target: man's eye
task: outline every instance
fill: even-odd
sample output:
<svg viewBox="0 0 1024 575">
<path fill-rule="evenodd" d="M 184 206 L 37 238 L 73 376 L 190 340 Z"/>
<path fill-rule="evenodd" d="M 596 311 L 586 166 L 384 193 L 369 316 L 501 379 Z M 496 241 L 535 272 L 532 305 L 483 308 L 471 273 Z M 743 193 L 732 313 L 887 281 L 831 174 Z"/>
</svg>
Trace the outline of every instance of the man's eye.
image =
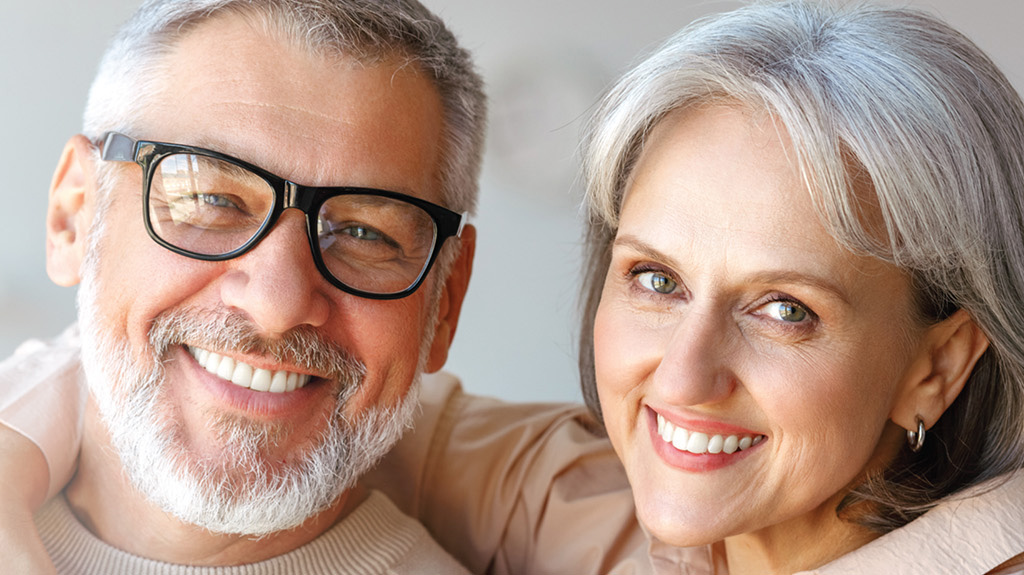
<svg viewBox="0 0 1024 575">
<path fill-rule="evenodd" d="M 196 196 L 199 201 L 206 205 L 214 207 L 225 208 L 237 208 L 238 206 L 235 202 L 231 201 L 227 196 L 219 194 L 198 193 Z"/>
<path fill-rule="evenodd" d="M 645 289 L 662 294 L 670 294 L 676 291 L 677 287 L 677 283 L 670 277 L 660 272 L 649 271 L 637 274 L 636 279 Z"/>
<path fill-rule="evenodd" d="M 769 316 L 780 321 L 791 323 L 799 323 L 807 320 L 810 316 L 809 312 L 802 306 L 794 302 L 788 301 L 776 301 L 766 304 L 763 308 Z"/>
<path fill-rule="evenodd" d="M 345 234 L 357 239 L 368 241 L 377 241 L 382 239 L 381 234 L 376 230 L 372 228 L 361 226 L 349 226 L 336 231 L 338 233 Z"/>
</svg>

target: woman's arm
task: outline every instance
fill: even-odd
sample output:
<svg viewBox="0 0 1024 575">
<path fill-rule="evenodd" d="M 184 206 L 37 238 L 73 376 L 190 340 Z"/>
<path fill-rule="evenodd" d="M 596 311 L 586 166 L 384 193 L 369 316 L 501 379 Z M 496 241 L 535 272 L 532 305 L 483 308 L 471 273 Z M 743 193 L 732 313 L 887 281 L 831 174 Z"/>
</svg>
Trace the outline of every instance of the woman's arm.
<svg viewBox="0 0 1024 575">
<path fill-rule="evenodd" d="M 492 575 L 573 573 L 578 574 L 643 573 L 650 560 L 647 555 L 648 542 L 635 519 L 632 495 L 624 471 L 608 441 L 590 426 L 592 422 L 582 406 L 550 404 L 513 404 L 463 393 L 455 377 L 444 373 L 423 376 L 420 392 L 421 409 L 411 430 L 362 481 L 386 494 L 404 512 L 421 521 L 441 545 L 472 572 Z"/>
<path fill-rule="evenodd" d="M 0 422 L 33 444 L 36 450 L 42 452 L 45 474 L 38 477 L 49 477 L 46 496 L 51 496 L 63 489 L 75 470 L 81 437 L 82 415 L 87 395 L 86 385 L 81 375 L 80 344 L 76 327 L 72 326 L 56 339 L 45 342 L 34 340 L 22 344 L 14 355 L 0 362 Z M 26 465 L 30 462 L 6 458 L 0 461 L 0 466 Z"/>
<path fill-rule="evenodd" d="M 39 537 L 33 518 L 34 511 L 46 500 L 49 482 L 49 469 L 42 451 L 29 439 L 0 422 L 0 483 L 4 488 L 0 493 L 0 557 L 3 557 L 3 571 L 12 573 L 55 574 L 55 569 Z"/>
<path fill-rule="evenodd" d="M 74 472 L 80 440 L 81 417 L 86 391 L 80 377 L 79 346 L 76 329 L 71 328 L 55 340 L 48 342 L 31 341 L 21 346 L 14 355 L 0 363 L 0 487 L 0 552 L 4 572 L 49 574 L 56 572 L 36 531 L 33 516 L 45 500 L 61 490 Z"/>
</svg>

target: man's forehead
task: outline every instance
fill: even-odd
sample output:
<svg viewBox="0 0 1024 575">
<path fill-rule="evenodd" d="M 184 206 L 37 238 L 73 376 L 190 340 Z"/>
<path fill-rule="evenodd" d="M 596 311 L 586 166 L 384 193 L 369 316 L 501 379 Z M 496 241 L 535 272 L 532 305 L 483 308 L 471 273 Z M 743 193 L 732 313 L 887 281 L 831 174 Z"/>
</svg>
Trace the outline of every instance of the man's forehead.
<svg viewBox="0 0 1024 575">
<path fill-rule="evenodd" d="M 147 110 L 145 124 L 151 132 L 143 137 L 202 146 L 234 155 L 306 185 L 357 185 L 392 189 L 419 196 L 435 195 L 424 190 L 437 190 L 440 180 L 443 109 L 436 85 L 417 67 L 397 58 L 370 62 L 347 57 L 313 53 L 291 41 L 267 35 L 266 30 L 238 17 L 217 17 L 189 31 L 165 58 L 161 86 Z"/>
</svg>

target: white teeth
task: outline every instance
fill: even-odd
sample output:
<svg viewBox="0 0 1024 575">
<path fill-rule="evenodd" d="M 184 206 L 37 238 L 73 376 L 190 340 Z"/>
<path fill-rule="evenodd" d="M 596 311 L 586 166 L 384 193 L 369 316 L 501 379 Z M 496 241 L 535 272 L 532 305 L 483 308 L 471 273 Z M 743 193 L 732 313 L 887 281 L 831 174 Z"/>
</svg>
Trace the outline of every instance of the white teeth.
<svg viewBox="0 0 1024 575">
<path fill-rule="evenodd" d="M 707 448 L 709 443 L 709 438 L 706 434 L 698 432 L 691 432 L 687 445 L 686 450 L 695 454 L 701 454 L 707 452 Z"/>
<path fill-rule="evenodd" d="M 251 382 L 255 384 L 253 376 L 254 371 L 252 367 L 244 363 L 238 362 L 235 367 L 230 378 L 231 381 L 237 385 L 245 386 L 245 382 Z"/>
<path fill-rule="evenodd" d="M 666 443 L 670 443 L 675 449 L 700 455 L 705 453 L 716 454 L 722 453 L 730 454 L 747 449 L 758 444 L 765 439 L 765 435 L 748 436 L 724 435 L 711 435 L 701 432 L 690 431 L 675 425 L 667 420 L 661 415 L 657 413 L 657 424 L 658 434 Z"/>
<path fill-rule="evenodd" d="M 288 391 L 287 386 L 287 381 L 292 376 L 282 370 L 272 374 L 268 371 L 264 370 L 266 374 L 267 385 L 266 389 L 272 392 L 277 393 Z"/>
<path fill-rule="evenodd" d="M 738 450 L 739 444 L 739 438 L 734 435 L 729 435 L 725 440 L 723 444 L 722 452 L 727 454 L 731 454 Z"/>
<path fill-rule="evenodd" d="M 264 392 L 281 393 L 304 387 L 312 379 L 310 375 L 284 371 L 271 371 L 253 366 L 203 349 L 187 346 L 188 350 L 200 366 L 209 372 L 242 387 Z"/>
<path fill-rule="evenodd" d="M 232 358 L 226 357 L 222 357 L 215 374 L 224 379 L 231 380 L 234 373 L 235 362 Z"/>
<path fill-rule="evenodd" d="M 666 434 L 671 436 L 671 442 L 674 447 L 679 450 L 685 451 L 687 448 L 689 440 L 689 433 L 687 430 L 680 428 L 675 428 L 673 432 L 671 424 L 667 424 L 666 428 L 669 432 Z"/>
<path fill-rule="evenodd" d="M 724 438 L 720 435 L 716 435 L 711 437 L 707 446 L 707 452 L 713 454 L 717 454 L 722 452 L 724 447 Z"/>
<path fill-rule="evenodd" d="M 253 372 L 253 376 L 250 388 L 259 391 L 271 390 L 273 386 L 272 382 L 274 374 L 268 370 L 264 369 L 257 369 Z M 283 374 L 286 372 L 277 372 Z"/>
</svg>

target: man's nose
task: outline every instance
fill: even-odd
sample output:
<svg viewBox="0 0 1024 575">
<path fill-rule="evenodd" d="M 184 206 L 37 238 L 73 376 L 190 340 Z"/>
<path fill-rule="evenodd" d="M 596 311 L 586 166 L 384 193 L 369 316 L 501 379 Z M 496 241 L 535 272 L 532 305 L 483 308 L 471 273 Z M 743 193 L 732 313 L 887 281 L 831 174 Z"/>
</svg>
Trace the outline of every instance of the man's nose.
<svg viewBox="0 0 1024 575">
<path fill-rule="evenodd" d="M 221 297 L 224 304 L 247 314 L 251 320 L 269 336 L 278 336 L 298 326 L 322 327 L 326 322 L 331 308 L 331 292 L 336 289 L 324 279 L 314 263 L 310 250 L 303 214 L 297 210 L 286 210 L 270 231 L 257 246 L 244 255 L 230 261 L 221 289 Z"/>
<path fill-rule="evenodd" d="M 692 309 L 686 311 L 667 333 L 661 359 L 653 375 L 653 383 L 662 399 L 674 405 L 685 406 L 711 405 L 724 400 L 731 395 L 737 384 L 736 375 L 731 364 L 730 323 L 718 312 L 706 309 Z"/>
</svg>

